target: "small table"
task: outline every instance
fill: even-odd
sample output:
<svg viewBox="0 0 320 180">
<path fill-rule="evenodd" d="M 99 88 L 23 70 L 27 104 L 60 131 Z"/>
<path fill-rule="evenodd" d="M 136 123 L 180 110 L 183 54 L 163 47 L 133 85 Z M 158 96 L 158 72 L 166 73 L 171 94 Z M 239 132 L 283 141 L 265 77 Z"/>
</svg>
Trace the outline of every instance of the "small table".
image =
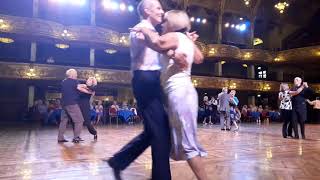
<svg viewBox="0 0 320 180">
<path fill-rule="evenodd" d="M 125 122 L 129 122 L 130 118 L 135 115 L 133 113 L 133 112 L 129 110 L 118 110 L 117 115 L 118 113 L 118 116 L 123 118 Z"/>
</svg>

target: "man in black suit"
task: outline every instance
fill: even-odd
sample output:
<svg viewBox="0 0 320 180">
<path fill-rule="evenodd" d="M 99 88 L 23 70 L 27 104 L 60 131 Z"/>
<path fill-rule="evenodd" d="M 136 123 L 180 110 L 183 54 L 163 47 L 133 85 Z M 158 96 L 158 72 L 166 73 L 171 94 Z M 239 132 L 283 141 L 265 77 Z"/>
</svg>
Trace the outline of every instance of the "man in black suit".
<svg viewBox="0 0 320 180">
<path fill-rule="evenodd" d="M 301 132 L 301 135 L 302 139 L 305 139 L 305 129 L 304 124 L 307 118 L 307 111 L 306 100 L 305 95 L 307 87 L 308 89 L 308 85 L 305 81 L 305 83 L 302 83 L 302 79 L 300 77 L 296 77 L 294 80 L 294 86 L 290 92 L 289 90 L 289 94 L 292 95 L 292 117 L 293 127 L 296 139 L 299 139 L 298 126 L 297 124 L 299 123 Z M 290 134 L 290 129 L 289 132 Z"/>
<path fill-rule="evenodd" d="M 77 143 L 78 143 L 82 140 L 80 137 L 81 132 L 83 125 L 84 119 L 81 111 L 79 105 L 79 92 L 87 93 L 90 94 L 90 92 L 86 89 L 80 86 L 79 85 L 77 78 L 77 71 L 74 69 L 70 69 L 66 71 L 66 74 L 67 78 L 63 80 L 61 85 L 62 87 L 62 106 L 63 110 L 61 116 L 61 120 L 59 125 L 58 142 L 60 143 L 69 142 L 64 138 L 64 134 L 67 128 L 67 124 L 69 119 L 71 119 L 74 124 L 74 137 L 72 141 L 72 142 Z"/>
</svg>

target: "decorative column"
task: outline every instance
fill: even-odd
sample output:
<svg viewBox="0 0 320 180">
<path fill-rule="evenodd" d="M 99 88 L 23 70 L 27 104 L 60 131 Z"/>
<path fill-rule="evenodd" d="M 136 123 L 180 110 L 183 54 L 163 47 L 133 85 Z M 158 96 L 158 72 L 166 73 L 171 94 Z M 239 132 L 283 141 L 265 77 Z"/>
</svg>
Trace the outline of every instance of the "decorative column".
<svg viewBox="0 0 320 180">
<path fill-rule="evenodd" d="M 33 14 L 33 18 L 38 18 L 39 8 L 39 0 L 33 0 L 33 9 L 32 10 Z"/>
<path fill-rule="evenodd" d="M 31 62 L 35 62 L 36 60 L 37 47 L 37 43 L 36 42 L 32 42 L 31 44 L 30 55 L 30 60 Z M 32 10 L 33 18 L 38 18 L 39 14 L 39 0 L 33 0 L 33 8 Z"/>
<path fill-rule="evenodd" d="M 257 13 L 258 13 L 258 10 L 260 6 L 262 0 L 257 0 L 254 7 L 252 9 L 250 17 L 250 24 L 251 22 L 250 29 L 250 39 L 249 48 L 254 48 L 253 42 L 254 38 L 254 37 L 255 21 Z"/>
<path fill-rule="evenodd" d="M 217 76 L 222 76 L 222 63 L 221 62 L 217 62 L 216 64 L 215 62 L 215 66 L 214 69 L 215 67 L 214 71 L 214 75 Z"/>
<path fill-rule="evenodd" d="M 283 70 L 279 70 L 276 72 L 277 78 L 276 76 L 277 79 L 275 80 L 279 81 L 283 81 L 283 74 L 284 74 Z"/>
<path fill-rule="evenodd" d="M 28 108 L 32 107 L 34 104 L 35 91 L 35 87 L 31 85 L 32 86 L 28 86 Z"/>
<path fill-rule="evenodd" d="M 95 62 L 95 49 L 91 48 L 90 49 L 90 66 L 94 66 Z"/>
<path fill-rule="evenodd" d="M 222 43 L 222 17 L 223 17 L 222 13 L 220 13 L 218 19 L 218 31 L 217 35 L 218 35 L 217 39 L 217 43 L 220 44 Z"/>
<path fill-rule="evenodd" d="M 252 48 L 253 50 L 254 46 L 254 41 L 253 43 L 254 39 L 254 34 L 255 22 L 255 18 L 251 18 L 250 21 L 250 31 L 249 44 L 249 48 Z"/>
<path fill-rule="evenodd" d="M 95 26 L 96 24 L 96 0 L 91 0 L 90 3 L 91 3 L 90 6 L 90 10 L 91 8 L 90 13 L 91 11 L 90 15 L 91 13 L 90 20 L 90 24 L 91 26 Z"/>
<path fill-rule="evenodd" d="M 255 105 L 255 96 L 248 96 L 248 105 Z"/>
<path fill-rule="evenodd" d="M 90 20 L 90 25 L 92 26 L 96 26 L 96 0 L 91 0 L 90 3 L 91 3 L 90 6 L 90 15 L 91 13 Z M 95 49 L 91 48 L 90 49 L 90 66 L 94 66 L 95 64 Z"/>
<path fill-rule="evenodd" d="M 255 69 L 254 65 L 249 65 L 247 69 L 247 78 L 251 79 L 255 79 Z"/>
<path fill-rule="evenodd" d="M 218 35 L 217 39 L 217 43 L 220 44 L 222 43 L 222 29 L 223 19 L 224 9 L 226 1 L 227 0 L 221 0 L 220 2 L 219 13 L 218 20 L 217 37 Z"/>
<path fill-rule="evenodd" d="M 30 60 L 31 62 L 35 62 L 37 57 L 36 58 L 37 48 L 37 43 L 35 42 L 33 42 L 31 43 L 31 47 L 30 54 L 31 52 L 30 56 Z"/>
</svg>

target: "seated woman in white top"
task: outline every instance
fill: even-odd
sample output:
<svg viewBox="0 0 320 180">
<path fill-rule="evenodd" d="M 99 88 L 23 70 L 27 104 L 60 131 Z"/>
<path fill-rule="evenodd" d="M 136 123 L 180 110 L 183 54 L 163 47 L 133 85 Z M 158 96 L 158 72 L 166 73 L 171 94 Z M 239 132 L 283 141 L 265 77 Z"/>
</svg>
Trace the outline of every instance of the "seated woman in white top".
<svg viewBox="0 0 320 180">
<path fill-rule="evenodd" d="M 175 160 L 187 160 L 190 166 L 199 180 L 207 179 L 207 177 L 201 157 L 206 156 L 207 154 L 198 141 L 196 136 L 197 126 L 198 102 L 198 96 L 191 80 L 191 68 L 197 53 L 198 53 L 194 43 L 186 34 L 190 29 L 191 25 L 188 15 L 183 11 L 174 10 L 166 12 L 162 25 L 164 35 L 160 36 L 156 33 L 148 29 L 144 28 L 134 29 L 135 31 L 143 33 L 145 39 L 148 44 L 148 46 L 159 52 L 164 52 L 174 48 L 176 53 L 186 54 L 186 69 L 180 69 L 175 61 L 166 55 L 162 55 L 163 70 L 161 76 L 162 85 L 166 96 L 167 96 L 167 102 L 172 144 L 171 157 Z M 200 53 L 202 57 L 198 59 L 196 58 L 197 62 L 202 61 L 204 56 Z M 183 106 L 181 106 L 181 102 L 185 102 Z"/>
</svg>

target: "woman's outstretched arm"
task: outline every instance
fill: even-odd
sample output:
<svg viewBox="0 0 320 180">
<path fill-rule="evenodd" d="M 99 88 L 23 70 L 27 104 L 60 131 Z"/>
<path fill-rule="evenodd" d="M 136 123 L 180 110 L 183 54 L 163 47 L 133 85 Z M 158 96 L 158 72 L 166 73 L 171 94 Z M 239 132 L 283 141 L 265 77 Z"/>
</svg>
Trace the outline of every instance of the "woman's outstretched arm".
<svg viewBox="0 0 320 180">
<path fill-rule="evenodd" d="M 139 32 L 143 34 L 148 47 L 149 47 L 158 52 L 163 53 L 164 51 L 173 50 L 177 49 L 178 45 L 178 38 L 176 34 L 174 33 L 167 33 L 161 36 L 156 32 L 147 28 L 140 28 L 138 29 L 133 29 L 136 30 L 138 34 Z"/>
</svg>

